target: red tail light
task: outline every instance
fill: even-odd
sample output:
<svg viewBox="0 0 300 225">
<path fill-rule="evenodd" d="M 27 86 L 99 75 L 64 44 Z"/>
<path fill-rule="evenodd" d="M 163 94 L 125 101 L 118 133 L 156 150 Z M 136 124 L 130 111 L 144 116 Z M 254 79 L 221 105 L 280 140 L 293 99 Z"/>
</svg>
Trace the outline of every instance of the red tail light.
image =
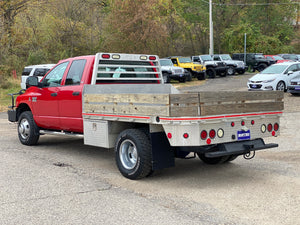
<svg viewBox="0 0 300 225">
<path fill-rule="evenodd" d="M 170 133 L 168 133 L 167 136 L 170 140 L 172 138 L 172 134 Z"/>
<path fill-rule="evenodd" d="M 149 56 L 149 60 L 156 60 L 156 57 L 154 56 Z"/>
<path fill-rule="evenodd" d="M 186 140 L 189 136 L 189 134 L 188 133 L 184 133 L 183 136 Z"/>
<path fill-rule="evenodd" d="M 102 58 L 107 59 L 111 58 L 110 57 L 110 55 L 108 54 L 102 54 Z"/>
<path fill-rule="evenodd" d="M 279 125 L 280 124 L 276 123 L 274 125 L 274 130 L 277 131 L 279 130 Z"/>
<path fill-rule="evenodd" d="M 245 126 L 245 121 L 241 121 L 241 125 L 244 126 Z"/>
<path fill-rule="evenodd" d="M 270 133 L 271 132 L 273 128 L 272 124 L 268 124 L 267 129 Z"/>
<path fill-rule="evenodd" d="M 211 139 L 215 138 L 216 134 L 216 132 L 213 128 L 211 131 L 210 129 L 209 135 Z"/>
<path fill-rule="evenodd" d="M 254 125 L 255 123 L 255 121 L 253 119 L 251 122 L 251 125 Z"/>
<path fill-rule="evenodd" d="M 235 125 L 235 123 L 233 122 L 231 122 L 231 126 L 234 127 Z"/>
<path fill-rule="evenodd" d="M 201 139 L 205 140 L 207 137 L 207 131 L 203 130 L 201 133 Z"/>
</svg>

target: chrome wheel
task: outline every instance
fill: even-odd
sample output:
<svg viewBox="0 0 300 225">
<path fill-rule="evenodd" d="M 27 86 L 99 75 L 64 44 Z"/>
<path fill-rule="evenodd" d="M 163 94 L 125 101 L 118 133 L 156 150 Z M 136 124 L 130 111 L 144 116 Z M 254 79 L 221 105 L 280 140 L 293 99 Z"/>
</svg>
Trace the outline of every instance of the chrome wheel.
<svg viewBox="0 0 300 225">
<path fill-rule="evenodd" d="M 25 118 L 23 118 L 20 122 L 18 128 L 18 129 L 20 136 L 24 139 L 28 139 L 30 135 L 30 125 L 27 119 Z"/>
<path fill-rule="evenodd" d="M 135 145 L 132 141 L 127 139 L 123 141 L 120 147 L 119 156 L 119 157 L 124 168 L 128 169 L 129 170 L 133 169 L 136 166 L 137 162 L 138 154 L 137 149 Z"/>
<path fill-rule="evenodd" d="M 283 91 L 285 90 L 285 86 L 284 82 L 280 81 L 277 85 L 276 90 Z"/>
</svg>

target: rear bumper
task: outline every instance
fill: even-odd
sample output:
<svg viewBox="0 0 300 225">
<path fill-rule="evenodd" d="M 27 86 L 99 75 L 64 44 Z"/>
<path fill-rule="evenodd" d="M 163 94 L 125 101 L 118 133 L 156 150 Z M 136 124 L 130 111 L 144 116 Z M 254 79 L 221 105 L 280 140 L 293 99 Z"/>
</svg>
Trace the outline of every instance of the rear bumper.
<svg viewBox="0 0 300 225">
<path fill-rule="evenodd" d="M 214 151 L 209 151 L 205 153 L 205 156 L 209 158 L 213 158 L 217 157 L 233 155 L 241 155 L 246 154 L 252 151 L 256 151 L 266 149 L 278 147 L 278 144 L 271 143 L 269 144 L 265 144 L 263 140 L 264 139 L 259 138 L 259 139 L 250 140 L 246 141 L 235 142 L 219 144 L 218 148 L 214 148 L 213 147 Z"/>
</svg>

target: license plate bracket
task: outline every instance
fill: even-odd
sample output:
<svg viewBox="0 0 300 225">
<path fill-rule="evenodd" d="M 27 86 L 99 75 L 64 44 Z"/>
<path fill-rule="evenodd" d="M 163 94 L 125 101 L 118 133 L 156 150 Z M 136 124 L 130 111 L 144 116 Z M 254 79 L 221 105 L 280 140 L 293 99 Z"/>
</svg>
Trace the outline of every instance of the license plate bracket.
<svg viewBox="0 0 300 225">
<path fill-rule="evenodd" d="M 244 131 L 245 130 L 241 130 L 237 131 L 237 139 L 240 140 L 250 140 L 251 136 L 250 134 L 250 130 Z"/>
</svg>

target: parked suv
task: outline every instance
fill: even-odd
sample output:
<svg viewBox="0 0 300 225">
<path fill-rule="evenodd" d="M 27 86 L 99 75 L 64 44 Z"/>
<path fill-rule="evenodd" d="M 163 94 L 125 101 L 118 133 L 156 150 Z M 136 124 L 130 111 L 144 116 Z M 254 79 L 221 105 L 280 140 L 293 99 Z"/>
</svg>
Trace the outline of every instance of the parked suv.
<svg viewBox="0 0 300 225">
<path fill-rule="evenodd" d="M 171 59 L 160 59 L 160 61 L 161 69 L 164 81 L 164 83 L 169 83 L 171 79 L 177 80 L 180 82 L 190 81 L 192 78 L 190 74 L 190 76 L 186 76 L 185 71 L 183 68 L 179 67 L 175 67 L 172 62 Z"/>
<path fill-rule="evenodd" d="M 41 64 L 39 65 L 34 65 L 26 66 L 23 70 L 21 78 L 21 87 L 22 89 L 26 89 L 26 79 L 30 76 L 37 76 L 39 81 L 43 78 L 43 76 L 56 64 Z"/>
<path fill-rule="evenodd" d="M 295 61 L 300 61 L 300 55 L 294 54 L 280 54 L 278 55 L 285 59 Z"/>
<path fill-rule="evenodd" d="M 227 74 L 230 75 L 234 75 L 235 73 L 236 72 L 240 74 L 244 74 L 248 67 L 245 65 L 243 61 L 239 60 L 233 60 L 230 56 L 229 54 L 222 54 L 218 55 L 213 55 L 213 60 L 216 61 L 221 61 L 225 63 L 226 63 L 227 67 Z"/>
<path fill-rule="evenodd" d="M 189 74 L 195 77 L 199 80 L 205 80 L 206 78 L 206 67 L 203 65 L 197 63 L 193 63 L 190 57 L 172 56 L 173 57 L 169 57 L 172 61 L 174 66 L 182 67 L 183 68 L 187 70 Z"/>
<path fill-rule="evenodd" d="M 276 63 L 276 60 L 270 59 L 265 58 L 262 53 L 246 53 L 246 64 L 247 66 L 252 68 L 253 71 L 257 70 L 259 72 L 263 70 L 269 66 Z M 236 60 L 240 60 L 244 61 L 244 53 L 234 53 L 232 57 L 232 58 Z"/>
<path fill-rule="evenodd" d="M 227 68 L 228 68 L 225 62 L 219 61 L 214 61 L 212 57 L 209 55 L 198 55 L 196 56 L 192 56 L 192 61 L 196 63 L 201 63 L 199 64 L 205 65 L 206 69 L 206 75 L 207 73 L 208 77 L 213 78 L 217 75 L 221 76 L 223 77 L 227 75 Z"/>
</svg>

